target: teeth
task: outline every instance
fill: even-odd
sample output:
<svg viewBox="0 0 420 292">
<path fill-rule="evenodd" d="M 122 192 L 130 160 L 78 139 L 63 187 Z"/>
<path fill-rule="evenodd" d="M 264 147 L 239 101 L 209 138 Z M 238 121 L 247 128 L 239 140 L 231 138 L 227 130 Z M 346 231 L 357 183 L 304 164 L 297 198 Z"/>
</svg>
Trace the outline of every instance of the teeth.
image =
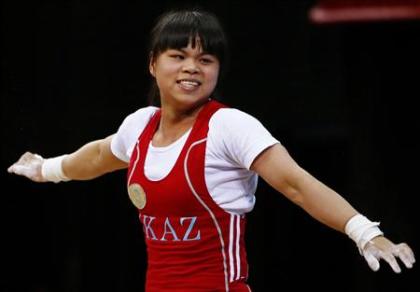
<svg viewBox="0 0 420 292">
<path fill-rule="evenodd" d="M 187 80 L 182 80 L 178 82 L 183 89 L 186 90 L 193 90 L 199 86 L 201 84 L 197 81 Z"/>
<path fill-rule="evenodd" d="M 200 83 L 193 81 L 189 81 L 183 80 L 179 82 L 181 83 L 181 84 L 189 86 L 198 86 L 199 84 Z"/>
</svg>

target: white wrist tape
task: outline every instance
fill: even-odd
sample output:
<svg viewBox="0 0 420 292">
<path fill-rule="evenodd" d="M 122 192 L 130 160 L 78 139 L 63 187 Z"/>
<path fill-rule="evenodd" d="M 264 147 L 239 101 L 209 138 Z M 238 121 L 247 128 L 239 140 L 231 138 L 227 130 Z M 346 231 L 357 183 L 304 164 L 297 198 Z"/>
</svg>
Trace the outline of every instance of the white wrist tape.
<svg viewBox="0 0 420 292">
<path fill-rule="evenodd" d="M 65 154 L 57 157 L 45 159 L 42 165 L 42 169 L 41 170 L 43 178 L 47 180 L 52 182 L 57 183 L 61 181 L 68 181 L 71 179 L 64 175 L 62 167 L 62 160 L 67 156 L 69 155 Z"/>
<path fill-rule="evenodd" d="M 375 237 L 384 234 L 379 228 L 379 222 L 373 222 L 361 214 L 357 214 L 350 219 L 346 224 L 345 228 L 345 232 L 356 244 L 361 254 L 363 249 L 368 242 Z"/>
</svg>

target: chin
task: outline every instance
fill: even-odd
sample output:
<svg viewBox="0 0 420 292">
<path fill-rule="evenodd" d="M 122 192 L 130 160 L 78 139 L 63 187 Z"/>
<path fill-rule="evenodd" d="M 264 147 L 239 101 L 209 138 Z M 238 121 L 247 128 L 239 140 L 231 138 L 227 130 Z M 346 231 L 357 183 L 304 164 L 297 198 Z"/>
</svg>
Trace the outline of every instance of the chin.
<svg viewBox="0 0 420 292">
<path fill-rule="evenodd" d="M 179 105 L 186 109 L 193 109 L 205 103 L 210 98 L 206 97 L 196 97 L 188 96 L 184 96 L 177 99 Z"/>
</svg>

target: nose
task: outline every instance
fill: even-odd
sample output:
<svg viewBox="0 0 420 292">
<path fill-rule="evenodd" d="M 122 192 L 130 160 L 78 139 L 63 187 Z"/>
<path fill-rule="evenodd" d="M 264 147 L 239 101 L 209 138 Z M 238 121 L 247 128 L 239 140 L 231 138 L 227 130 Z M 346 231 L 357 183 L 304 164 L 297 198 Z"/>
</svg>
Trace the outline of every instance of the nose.
<svg viewBox="0 0 420 292">
<path fill-rule="evenodd" d="M 195 74 L 199 72 L 200 70 L 198 65 L 195 60 L 187 59 L 185 61 L 182 69 L 184 73 Z"/>
</svg>

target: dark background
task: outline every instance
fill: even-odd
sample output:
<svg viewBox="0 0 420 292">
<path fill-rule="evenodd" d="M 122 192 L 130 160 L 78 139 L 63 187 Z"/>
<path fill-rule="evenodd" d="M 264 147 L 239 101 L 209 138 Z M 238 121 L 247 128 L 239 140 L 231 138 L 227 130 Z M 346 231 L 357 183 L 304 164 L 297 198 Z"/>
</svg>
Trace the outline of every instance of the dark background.
<svg viewBox="0 0 420 292">
<path fill-rule="evenodd" d="M 125 171 L 114 173 L 89 182 L 74 182 L 55 184 L 36 184 L 5 171 L 27 149 L 47 157 L 72 152 L 83 144 L 115 132 L 125 116 L 146 104 L 149 79 L 147 68 L 147 36 L 155 18 L 167 8 L 175 6 L 174 1 L 25 1 L 5 0 L 2 9 L 1 166 L 2 198 L 1 209 L 0 290 L 25 292 L 143 291 L 145 262 L 145 251 L 136 211 L 129 201 L 125 188 Z M 419 133 L 418 110 L 420 58 L 420 22 L 415 20 L 385 21 L 320 25 L 309 22 L 308 11 L 316 2 L 307 0 L 283 1 L 222 1 L 194 2 L 214 12 L 221 18 L 231 41 L 232 61 L 223 89 L 225 102 L 255 116 L 284 144 L 295 159 L 307 170 L 348 199 L 354 207 L 374 221 L 381 221 L 381 229 L 395 242 L 407 241 L 415 252 L 419 253 L 418 210 L 415 200 L 418 193 Z M 380 291 L 419 291 L 418 267 L 396 275 L 385 263 L 376 274 L 370 270 L 352 241 L 342 234 L 323 226 L 260 180 L 255 210 L 249 214 L 247 240 L 250 269 L 249 282 L 254 291 Z"/>
</svg>

